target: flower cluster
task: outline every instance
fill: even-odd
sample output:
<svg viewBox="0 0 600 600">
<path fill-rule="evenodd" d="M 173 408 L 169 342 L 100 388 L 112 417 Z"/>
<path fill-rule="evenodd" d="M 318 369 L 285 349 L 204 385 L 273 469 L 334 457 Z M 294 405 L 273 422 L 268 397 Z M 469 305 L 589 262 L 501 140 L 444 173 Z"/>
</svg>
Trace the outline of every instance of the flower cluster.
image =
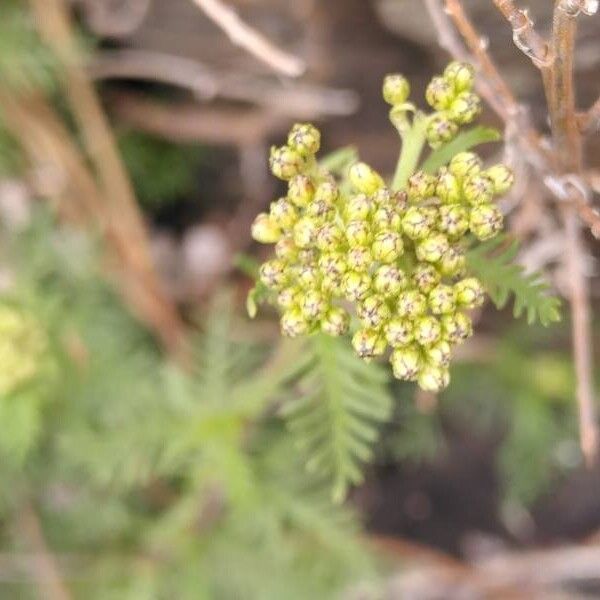
<svg viewBox="0 0 600 600">
<path fill-rule="evenodd" d="M 362 161 L 351 165 L 342 183 L 319 167 L 315 157 L 320 145 L 320 132 L 310 124 L 297 124 L 290 130 L 287 145 L 271 150 L 270 165 L 274 175 L 289 182 L 287 195 L 271 203 L 270 212 L 257 215 L 251 233 L 258 242 L 275 244 L 275 257 L 260 266 L 260 282 L 274 293 L 281 315 L 281 332 L 290 338 L 318 331 L 337 337 L 352 329 L 352 344 L 358 356 L 367 360 L 383 355 L 390 346 L 390 360 L 395 378 L 416 381 L 423 390 L 439 391 L 448 385 L 451 348 L 472 335 L 472 323 L 465 311 L 482 305 L 485 291 L 479 281 L 466 273 L 465 240 L 469 234 L 482 241 L 491 238 L 501 230 L 504 220 L 493 199 L 509 190 L 513 174 L 501 163 L 485 170 L 480 158 L 472 152 L 460 152 L 434 175 L 419 170 L 412 174 L 403 190 L 390 190 L 382 176 Z M 427 101 L 438 111 L 429 117 L 439 133 L 442 118 L 457 125 L 469 122 L 479 112 L 479 100 L 470 90 L 473 78 L 470 67 L 453 62 L 441 78 L 434 78 L 427 91 Z M 411 90 L 402 75 L 390 75 L 384 81 L 383 98 L 395 107 L 405 103 Z M 438 134 L 436 141 L 448 139 Z"/>
</svg>

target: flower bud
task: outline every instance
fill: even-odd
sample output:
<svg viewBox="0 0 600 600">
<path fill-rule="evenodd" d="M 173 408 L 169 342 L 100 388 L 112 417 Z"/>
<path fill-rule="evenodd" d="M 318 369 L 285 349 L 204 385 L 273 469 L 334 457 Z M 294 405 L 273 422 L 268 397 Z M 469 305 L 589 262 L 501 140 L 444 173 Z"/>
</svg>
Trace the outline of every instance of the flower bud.
<svg viewBox="0 0 600 600">
<path fill-rule="evenodd" d="M 389 207 L 391 204 L 391 200 L 392 194 L 387 187 L 382 187 L 377 190 L 372 196 L 372 200 L 375 208 L 382 207 Z"/>
<path fill-rule="evenodd" d="M 442 315 L 441 321 L 443 337 L 449 342 L 454 344 L 459 343 L 471 336 L 473 331 L 472 326 L 472 321 L 468 316 L 461 312 L 457 312 L 453 315 Z"/>
<path fill-rule="evenodd" d="M 385 102 L 391 105 L 399 105 L 406 102 L 410 94 L 410 85 L 407 79 L 402 74 L 388 74 L 384 79 L 382 91 Z"/>
<path fill-rule="evenodd" d="M 413 326 L 410 320 L 404 319 L 394 318 L 387 323 L 384 328 L 386 339 L 390 346 L 394 348 L 405 346 L 412 342 L 413 338 Z"/>
<path fill-rule="evenodd" d="M 322 273 L 327 276 L 340 276 L 344 274 L 348 268 L 346 254 L 336 251 L 334 252 L 329 252 L 322 255 L 319 259 L 318 266 Z"/>
<path fill-rule="evenodd" d="M 389 206 L 395 213 L 399 214 L 403 213 L 406 209 L 408 205 L 408 196 L 407 192 L 403 190 L 399 190 L 394 192 L 390 194 L 389 199 Z"/>
<path fill-rule="evenodd" d="M 265 213 L 260 213 L 255 218 L 251 228 L 251 236 L 257 241 L 264 244 L 276 243 L 280 238 L 282 234 L 280 229 L 269 215 Z"/>
<path fill-rule="evenodd" d="M 357 308 L 357 314 L 364 326 L 375 329 L 379 329 L 384 323 L 390 319 L 391 313 L 389 308 L 383 296 L 375 295 L 370 295 L 358 303 Z"/>
<path fill-rule="evenodd" d="M 366 297 L 370 291 L 371 287 L 371 277 L 366 273 L 361 273 L 353 271 L 348 271 L 343 278 L 343 289 L 346 298 L 351 301 L 357 301 Z"/>
<path fill-rule="evenodd" d="M 401 228 L 401 219 L 400 214 L 389 207 L 381 206 L 374 213 L 372 219 L 373 226 L 377 231 L 386 230 L 399 232 Z"/>
<path fill-rule="evenodd" d="M 444 205 L 439 207 L 439 212 L 438 227 L 440 231 L 446 234 L 450 239 L 457 239 L 463 236 L 467 231 L 469 227 L 469 218 L 467 210 L 462 206 L 458 204 Z"/>
<path fill-rule="evenodd" d="M 297 283 L 306 290 L 315 289 L 319 287 L 321 278 L 321 274 L 315 266 L 308 264 L 299 267 L 296 274 Z"/>
<path fill-rule="evenodd" d="M 449 171 L 447 167 L 442 167 L 439 172 L 436 187 L 435 194 L 443 203 L 448 204 L 458 203 L 461 198 L 461 186 L 456 176 Z"/>
<path fill-rule="evenodd" d="M 470 230 L 481 242 L 495 237 L 503 228 L 503 216 L 499 209 L 494 205 L 490 204 L 483 204 L 473 208 L 470 217 Z"/>
<path fill-rule="evenodd" d="M 302 296 L 300 305 L 303 316 L 309 321 L 313 321 L 320 318 L 327 310 L 329 308 L 327 299 L 324 294 L 317 290 L 312 289 L 305 292 Z"/>
<path fill-rule="evenodd" d="M 335 205 L 321 199 L 317 199 L 316 194 L 314 200 L 310 203 L 306 209 L 306 215 L 312 217 L 321 222 L 333 219 L 336 213 Z"/>
<path fill-rule="evenodd" d="M 349 172 L 349 179 L 354 188 L 360 192 L 370 195 L 375 193 L 379 189 L 385 186 L 382 178 L 377 172 L 364 162 L 357 162 L 350 167 Z"/>
<path fill-rule="evenodd" d="M 428 104 L 437 111 L 442 111 L 451 105 L 456 96 L 456 93 L 452 84 L 439 75 L 435 77 L 434 76 L 426 89 L 425 97 Z"/>
<path fill-rule="evenodd" d="M 421 240 L 425 238 L 431 233 L 433 226 L 430 216 L 422 207 L 413 206 L 408 209 L 402 219 L 402 230 L 407 236 L 413 240 Z"/>
<path fill-rule="evenodd" d="M 369 216 L 374 208 L 374 202 L 364 194 L 360 194 L 353 196 L 349 199 L 344 208 L 344 217 L 346 221 L 362 220 L 366 220 Z"/>
<path fill-rule="evenodd" d="M 334 181 L 326 180 L 318 185 L 315 192 L 314 201 L 321 201 L 329 205 L 333 205 L 337 201 L 339 197 L 339 189 L 337 185 Z"/>
<path fill-rule="evenodd" d="M 328 252 L 336 250 L 344 240 L 344 233 L 338 225 L 332 222 L 326 222 L 318 228 L 316 235 L 316 245 L 322 252 Z"/>
<path fill-rule="evenodd" d="M 470 277 L 457 282 L 454 286 L 454 290 L 457 303 L 464 308 L 471 309 L 481 306 L 485 299 L 485 292 L 483 287 L 479 280 L 474 277 Z"/>
<path fill-rule="evenodd" d="M 459 126 L 444 112 L 438 112 L 431 116 L 428 122 L 426 130 L 426 138 L 430 146 L 435 149 L 450 141 L 455 137 L 459 130 Z"/>
<path fill-rule="evenodd" d="M 351 248 L 347 254 L 347 261 L 348 269 L 353 271 L 362 272 L 368 271 L 374 260 L 370 248 L 363 246 L 357 246 L 352 248 Z"/>
<path fill-rule="evenodd" d="M 376 331 L 368 329 L 359 329 L 354 335 L 352 339 L 352 344 L 358 356 L 362 358 L 369 358 L 382 355 L 385 351 L 386 346 L 385 339 Z"/>
<path fill-rule="evenodd" d="M 288 180 L 302 172 L 306 167 L 306 159 L 297 151 L 286 145 L 281 147 L 272 147 L 270 152 L 269 165 L 272 173 L 277 177 L 284 180 Z"/>
<path fill-rule="evenodd" d="M 290 229 L 296 221 L 298 217 L 298 212 L 292 203 L 286 198 L 282 198 L 270 204 L 270 216 L 272 221 L 281 229 Z"/>
<path fill-rule="evenodd" d="M 297 247 L 301 248 L 305 248 L 311 245 L 315 242 L 317 232 L 319 225 L 318 221 L 312 217 L 304 216 L 297 221 L 293 228 L 293 239 Z"/>
<path fill-rule="evenodd" d="M 434 344 L 440 340 L 442 332 L 440 322 L 434 316 L 423 316 L 414 322 L 414 330 L 413 330 L 415 341 L 422 346 L 428 347 Z"/>
<path fill-rule="evenodd" d="M 318 129 L 311 124 L 306 123 L 304 124 L 295 124 L 289 133 L 288 138 L 288 145 L 293 148 L 301 154 L 306 155 L 313 155 L 317 153 L 320 147 L 320 133 Z"/>
<path fill-rule="evenodd" d="M 260 266 L 259 273 L 260 281 L 268 288 L 277 290 L 282 288 L 286 283 L 288 278 L 287 267 L 285 263 L 278 259 L 273 259 L 264 263 Z"/>
<path fill-rule="evenodd" d="M 345 231 L 348 243 L 351 247 L 368 245 L 371 239 L 371 231 L 368 223 L 364 221 L 352 221 L 347 224 Z"/>
<path fill-rule="evenodd" d="M 463 125 L 470 123 L 480 114 L 482 109 L 481 100 L 479 96 L 471 92 L 461 92 L 452 103 L 448 109 L 448 116 L 458 124 Z"/>
<path fill-rule="evenodd" d="M 387 264 L 395 262 L 404 251 L 401 235 L 393 231 L 383 231 L 375 235 L 371 250 L 374 259 Z"/>
<path fill-rule="evenodd" d="M 275 245 L 275 253 L 276 257 L 284 261 L 290 262 L 294 262 L 297 258 L 298 254 L 298 249 L 295 245 L 292 238 L 289 235 L 280 239 Z"/>
<path fill-rule="evenodd" d="M 294 287 L 287 287 L 280 291 L 277 297 L 277 303 L 279 307 L 286 310 L 290 309 L 298 304 L 300 297 L 301 292 L 300 288 Z"/>
<path fill-rule="evenodd" d="M 448 250 L 449 246 L 448 240 L 444 234 L 433 234 L 420 242 L 416 247 L 416 255 L 419 260 L 429 262 L 438 262 Z"/>
<path fill-rule="evenodd" d="M 420 350 L 414 346 L 409 346 L 395 349 L 392 353 L 390 359 L 394 377 L 401 380 L 411 381 L 416 379 L 422 366 L 422 360 Z"/>
<path fill-rule="evenodd" d="M 456 93 L 472 90 L 475 76 L 474 68 L 469 63 L 453 61 L 446 68 L 443 75 L 444 79 L 452 85 Z"/>
<path fill-rule="evenodd" d="M 318 258 L 319 254 L 318 250 L 312 247 L 308 247 L 299 249 L 297 255 L 297 261 L 302 265 L 314 265 Z"/>
<path fill-rule="evenodd" d="M 449 367 L 451 356 L 451 346 L 446 340 L 441 340 L 424 350 L 425 359 L 427 363 L 441 367 Z"/>
<path fill-rule="evenodd" d="M 288 191 L 288 197 L 294 205 L 300 208 L 306 207 L 313 199 L 315 191 L 314 186 L 310 178 L 306 175 L 298 175 L 289 180 Z"/>
<path fill-rule="evenodd" d="M 456 276 L 462 274 L 466 268 L 466 258 L 463 252 L 456 248 L 451 246 L 444 254 L 441 260 L 437 263 L 437 267 L 442 275 L 448 277 Z"/>
<path fill-rule="evenodd" d="M 463 183 L 463 193 L 465 200 L 474 206 L 482 204 L 487 204 L 492 201 L 494 193 L 494 186 L 492 180 L 483 173 L 477 173 L 466 177 Z"/>
<path fill-rule="evenodd" d="M 484 172 L 490 178 L 493 183 L 494 189 L 494 195 L 503 195 L 511 188 L 514 183 L 514 173 L 510 168 L 503 164 L 498 164 L 491 167 Z"/>
<path fill-rule="evenodd" d="M 321 330 L 325 333 L 331 336 L 337 337 L 345 334 L 349 328 L 350 318 L 349 314 L 343 309 L 339 307 L 334 307 L 329 309 L 321 321 Z"/>
<path fill-rule="evenodd" d="M 429 307 L 432 313 L 436 315 L 453 313 L 456 306 L 455 292 L 452 286 L 443 284 L 439 284 L 429 293 L 428 300 Z"/>
<path fill-rule="evenodd" d="M 407 192 L 409 201 L 414 202 L 431 197 L 435 194 L 436 178 L 432 175 L 428 174 L 423 171 L 417 171 L 408 179 L 407 186 Z"/>
<path fill-rule="evenodd" d="M 311 326 L 305 318 L 299 308 L 296 307 L 284 312 L 280 320 L 280 324 L 282 335 L 292 338 L 307 334 Z"/>
<path fill-rule="evenodd" d="M 374 274 L 373 286 L 376 291 L 386 297 L 395 297 L 407 284 L 407 278 L 404 272 L 394 265 L 386 265 L 388 264 L 378 267 Z"/>
<path fill-rule="evenodd" d="M 450 381 L 450 376 L 447 368 L 437 366 L 429 364 L 424 364 L 420 371 L 418 379 L 418 385 L 422 390 L 432 392 L 439 392 L 447 387 Z"/>
<path fill-rule="evenodd" d="M 420 292 L 427 294 L 440 282 L 441 278 L 440 274 L 434 266 L 429 264 L 418 264 L 413 271 L 412 280 Z"/>
<path fill-rule="evenodd" d="M 425 313 L 427 306 L 426 297 L 416 290 L 407 290 L 399 293 L 396 309 L 397 314 L 401 317 L 405 317 L 411 319 L 421 316 Z"/>
<path fill-rule="evenodd" d="M 475 153 L 469 152 L 460 152 L 453 157 L 449 163 L 448 170 L 460 180 L 461 180 L 470 175 L 481 172 L 482 163 L 481 159 Z"/>
<path fill-rule="evenodd" d="M 340 298 L 344 297 L 343 275 L 339 274 L 324 275 L 321 282 L 321 289 L 325 292 L 331 296 L 336 298 Z"/>
</svg>

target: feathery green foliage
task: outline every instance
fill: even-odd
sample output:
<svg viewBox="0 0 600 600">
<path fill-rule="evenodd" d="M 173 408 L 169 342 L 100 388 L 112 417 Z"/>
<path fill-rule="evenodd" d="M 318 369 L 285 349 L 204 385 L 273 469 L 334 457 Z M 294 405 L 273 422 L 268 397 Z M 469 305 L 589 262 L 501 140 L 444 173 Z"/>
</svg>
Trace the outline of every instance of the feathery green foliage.
<svg viewBox="0 0 600 600">
<path fill-rule="evenodd" d="M 344 339 L 313 335 L 306 345 L 302 365 L 298 367 L 299 375 L 297 386 L 302 395 L 284 405 L 283 413 L 298 445 L 306 455 L 308 471 L 330 482 L 332 498 L 337 502 L 343 500 L 349 486 L 362 482 L 361 464 L 370 460 L 373 454 L 372 447 L 379 438 L 378 425 L 390 418 L 392 402 L 386 386 L 388 379 L 383 368 L 375 364 L 366 364 L 356 357 Z"/>
<path fill-rule="evenodd" d="M 499 308 L 503 308 L 514 294 L 514 315 L 517 319 L 526 311 L 528 324 L 532 324 L 539 320 L 542 325 L 546 326 L 561 319 L 560 310 L 561 301 L 551 294 L 549 286 L 544 281 L 539 273 L 525 274 L 522 266 L 513 262 L 518 252 L 518 242 L 515 240 L 507 244 L 507 236 L 501 236 L 493 240 L 488 241 L 469 251 L 467 255 L 468 264 L 475 274 L 482 280 L 494 304 Z"/>
</svg>

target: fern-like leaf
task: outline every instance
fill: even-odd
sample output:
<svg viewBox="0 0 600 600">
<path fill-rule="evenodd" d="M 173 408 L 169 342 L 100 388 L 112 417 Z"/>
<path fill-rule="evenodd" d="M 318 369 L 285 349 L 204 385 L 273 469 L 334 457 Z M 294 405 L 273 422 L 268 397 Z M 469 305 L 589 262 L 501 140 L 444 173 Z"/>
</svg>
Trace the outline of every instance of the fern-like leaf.
<svg viewBox="0 0 600 600">
<path fill-rule="evenodd" d="M 560 309 L 561 303 L 560 299 L 550 293 L 550 289 L 539 272 L 525 274 L 523 267 L 513 262 L 518 250 L 518 243 L 515 239 L 507 244 L 507 236 L 502 236 L 479 245 L 468 252 L 467 257 L 468 263 L 471 269 L 484 284 L 494 304 L 500 309 L 506 306 L 512 294 L 514 296 L 514 315 L 516 319 L 526 312 L 528 324 L 532 324 L 539 320 L 542 325 L 546 326 L 561 319 Z"/>
<path fill-rule="evenodd" d="M 302 396 L 284 406 L 283 413 L 298 445 L 305 454 L 307 470 L 331 483 L 332 498 L 336 502 L 342 501 L 350 485 L 362 482 L 362 465 L 372 459 L 372 447 L 379 437 L 378 423 L 387 421 L 390 417 L 392 402 L 386 386 L 387 377 L 383 368 L 373 364 L 366 364 L 355 356 L 345 340 L 318 335 L 311 338 L 305 350 L 310 360 L 305 366 L 299 380 Z"/>
</svg>

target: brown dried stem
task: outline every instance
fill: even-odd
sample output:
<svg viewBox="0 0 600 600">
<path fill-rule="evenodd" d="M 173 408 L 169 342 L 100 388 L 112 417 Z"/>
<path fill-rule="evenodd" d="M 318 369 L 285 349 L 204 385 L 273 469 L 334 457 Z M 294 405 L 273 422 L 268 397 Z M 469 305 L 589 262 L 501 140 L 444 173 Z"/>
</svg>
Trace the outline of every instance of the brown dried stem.
<svg viewBox="0 0 600 600">
<path fill-rule="evenodd" d="M 584 132 L 588 132 L 599 127 L 600 127 L 600 96 L 589 109 L 585 112 L 578 116 L 578 119 L 580 130 Z"/>
</svg>

